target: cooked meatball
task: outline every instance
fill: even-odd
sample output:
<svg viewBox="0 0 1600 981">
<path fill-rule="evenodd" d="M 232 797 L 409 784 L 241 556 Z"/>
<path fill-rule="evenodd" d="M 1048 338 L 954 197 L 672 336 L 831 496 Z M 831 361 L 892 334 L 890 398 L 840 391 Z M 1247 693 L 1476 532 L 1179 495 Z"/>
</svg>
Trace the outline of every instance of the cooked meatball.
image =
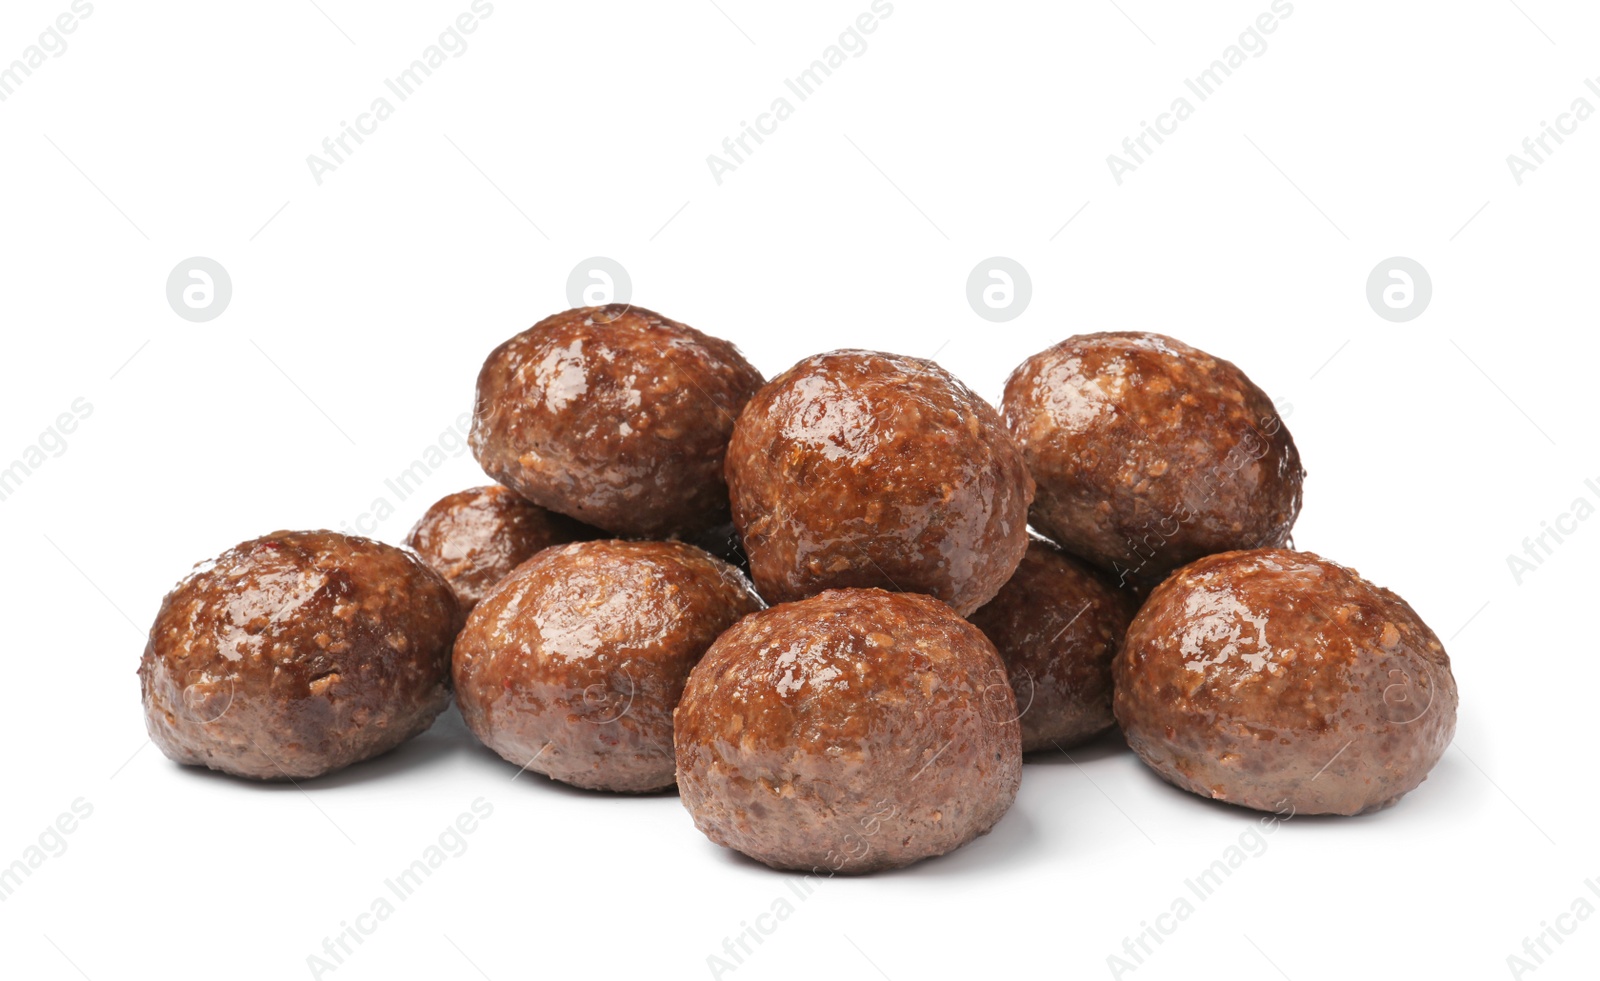
<svg viewBox="0 0 1600 981">
<path fill-rule="evenodd" d="M 480 602 L 454 646 L 454 675 L 458 704 L 468 728 L 490 748 L 515 765 L 583 788 L 630 792 L 660 790 L 674 785 L 673 713 L 691 669 L 721 632 L 762 605 L 741 572 L 699 549 L 678 542 L 630 542 L 603 540 L 547 548 L 517 568 Z"/>
<path fill-rule="evenodd" d="M 932 361 L 848 349 L 806 358 L 760 390 L 741 414 L 729 447 L 727 473 L 734 514 L 758 589 L 771 602 L 795 600 L 835 587 L 877 587 L 934 595 L 965 615 L 993 597 L 1015 569 L 1027 546 L 1027 511 L 1034 489 L 1020 455 L 993 408 Z"/>
<path fill-rule="evenodd" d="M 1303 472 L 1295 445 L 1269 398 L 1232 364 L 1163 335 L 1144 333 L 1102 333 L 1074 336 L 1024 361 L 1007 380 L 1003 404 L 1006 422 L 1023 451 L 1038 488 L 1030 517 L 1034 527 L 1069 551 L 1111 571 L 1122 582 L 1146 591 L 1176 568 L 1211 552 L 1284 545 L 1300 509 Z"/>
<path fill-rule="evenodd" d="M 163 599 L 138 670 L 150 739 L 172 760 L 255 779 L 305 779 L 384 753 L 426 729 L 449 702 L 450 643 L 460 622 L 456 601 L 447 583 L 413 555 L 389 545 L 326 531 L 279 532 L 238 545 L 199 567 Z"/>
<path fill-rule="evenodd" d="M 623 304 L 570 310 L 550 317 L 503 343 L 490 354 L 479 375 L 470 445 L 487 474 L 536 504 L 625 537 L 688 537 L 728 520 L 729 510 L 722 466 L 734 420 L 763 379 L 732 344 L 640 308 Z"/>
<path fill-rule="evenodd" d="M 551 545 L 603 537 L 600 531 L 532 503 L 500 485 L 468 489 L 447 496 L 432 505 L 406 537 L 406 544 L 416 550 L 426 563 L 451 583 L 464 614 L 468 614 L 491 588 L 530 556 Z"/>
<path fill-rule="evenodd" d="M 1309 553 L 1266 548 L 1208 556 L 1178 571 L 1155 589 L 1132 623 L 1114 666 L 1116 716 L 1132 748 L 1165 780 L 1197 794 L 1261 810 L 1352 815 L 1381 808 L 1418 786 L 1444 752 L 1453 736 L 1458 698 L 1448 656 L 1436 636 L 1404 600 L 1344 567 Z"/>
<path fill-rule="evenodd" d="M 927 596 L 870 589 L 834 590 L 746 617 L 719 638 L 692 674 L 675 718 L 679 792 L 697 827 L 712 840 L 776 868 L 850 874 L 894 868 L 949 851 L 988 831 L 1012 805 L 1021 775 L 1021 748 L 1015 701 L 992 643 L 944 603 Z"/>
<path fill-rule="evenodd" d="M 995 598 L 968 618 L 993 642 L 1006 666 L 1019 709 L 1023 751 L 1064 749 L 1113 727 L 1111 662 L 1137 606 L 1130 593 L 1113 585 L 1103 573 L 1060 551 L 1050 543 L 1034 539 L 1017 570 Z"/>
</svg>

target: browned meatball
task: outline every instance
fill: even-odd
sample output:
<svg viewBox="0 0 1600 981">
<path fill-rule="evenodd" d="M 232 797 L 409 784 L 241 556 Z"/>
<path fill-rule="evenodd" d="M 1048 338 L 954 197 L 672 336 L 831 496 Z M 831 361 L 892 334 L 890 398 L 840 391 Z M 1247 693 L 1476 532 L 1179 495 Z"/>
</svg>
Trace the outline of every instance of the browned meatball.
<svg viewBox="0 0 1600 981">
<path fill-rule="evenodd" d="M 470 441 L 475 456 L 490 476 L 533 502 L 618 535 L 648 537 L 687 537 L 729 520 L 723 463 L 730 433 L 741 408 L 764 380 L 733 345 L 639 307 L 611 306 L 576 309 L 551 316 L 500 345 L 489 355 L 478 377 L 476 407 Z"/>
<path fill-rule="evenodd" d="M 1017 570 L 995 598 L 968 618 L 993 642 L 1006 666 L 1019 709 L 1023 751 L 1063 749 L 1113 727 L 1111 662 L 1137 606 L 1130 593 L 1113 586 L 1102 573 L 1041 540 L 1034 539 Z"/>
<path fill-rule="evenodd" d="M 699 549 L 678 542 L 627 542 L 606 540 L 577 543 L 545 549 L 519 567 L 488 594 L 473 613 L 454 647 L 454 675 L 459 707 L 468 727 L 491 749 L 519 766 L 583 788 L 642 793 L 674 785 L 673 713 L 691 669 L 722 630 L 762 605 L 741 573 Z"/>
<path fill-rule="evenodd" d="M 449 702 L 450 644 L 460 620 L 449 584 L 413 555 L 389 545 L 326 531 L 280 532 L 240 544 L 200 567 L 164 598 L 138 670 L 150 739 L 171 759 L 256 779 L 300 779 L 318 776 L 387 751 L 426 729 Z"/>
<path fill-rule="evenodd" d="M 776 868 L 850 874 L 894 868 L 950 851 L 986 832 L 1010 809 L 1020 783 L 1021 753 L 1016 704 L 997 653 L 982 633 L 932 597 L 870 589 L 835 590 L 746 617 L 718 639 L 692 674 L 675 718 L 679 791 L 698 828 L 712 840 Z"/>
<path fill-rule="evenodd" d="M 1268 548 L 1208 556 L 1180 570 L 1155 589 L 1130 626 L 1114 667 L 1116 716 L 1131 746 L 1162 778 L 1193 793 L 1261 810 L 1352 815 L 1383 807 L 1418 786 L 1446 749 L 1454 732 L 1458 695 L 1447 655 L 1438 639 L 1403 599 L 1362 579 L 1355 571 L 1308 553 Z"/>
<path fill-rule="evenodd" d="M 517 566 L 537 552 L 552 545 L 603 537 L 600 531 L 532 503 L 500 485 L 468 489 L 446 496 L 431 506 L 406 537 L 406 544 L 416 550 L 426 563 L 451 583 L 464 614 L 469 614 L 486 593 Z"/>
<path fill-rule="evenodd" d="M 1069 551 L 1113 572 L 1123 582 L 1147 590 L 1172 570 L 1203 555 L 1234 549 L 1284 545 L 1300 509 L 1303 472 L 1295 445 L 1269 398 L 1232 364 L 1163 335 L 1144 333 L 1102 333 L 1074 336 L 1024 361 L 1007 380 L 1003 405 L 1007 425 L 1023 451 L 1039 490 L 1030 516 L 1034 527 Z"/>
<path fill-rule="evenodd" d="M 770 382 L 748 403 L 735 428 L 726 464 L 734 514 L 758 589 L 771 602 L 794 600 L 834 587 L 877 587 L 935 595 L 965 615 L 993 597 L 1015 569 L 1027 546 L 1027 511 L 1034 484 L 995 410 L 934 362 L 868 351 L 846 350 L 809 357 Z"/>
</svg>

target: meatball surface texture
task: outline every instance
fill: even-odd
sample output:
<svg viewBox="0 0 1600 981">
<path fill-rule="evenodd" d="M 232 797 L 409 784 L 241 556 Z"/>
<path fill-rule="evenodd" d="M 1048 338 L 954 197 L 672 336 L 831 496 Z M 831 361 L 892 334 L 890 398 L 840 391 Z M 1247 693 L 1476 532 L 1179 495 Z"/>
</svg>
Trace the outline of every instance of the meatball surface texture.
<svg viewBox="0 0 1600 981">
<path fill-rule="evenodd" d="M 933 595 L 966 615 L 994 596 L 1015 569 L 1027 547 L 1027 513 L 1034 489 L 1021 455 L 994 409 L 934 362 L 868 351 L 848 350 L 808 357 L 760 390 L 741 414 L 729 448 L 727 471 L 734 515 L 757 587 L 769 602 L 798 600 L 832 587 L 874 587 Z"/>
<path fill-rule="evenodd" d="M 762 606 L 744 576 L 733 567 L 686 543 L 599 540 L 552 547 L 537 554 L 499 583 L 473 612 L 454 647 L 454 675 L 458 704 L 468 728 L 492 750 L 516 765 L 582 788 L 643 793 L 673 786 L 673 713 L 691 669 L 723 630 Z"/>
<path fill-rule="evenodd" d="M 1177 567 L 1213 552 L 1284 545 L 1299 513 L 1304 473 L 1296 446 L 1270 399 L 1233 364 L 1160 334 L 1124 332 L 1076 335 L 1025 360 L 1007 380 L 1003 402 L 1006 425 L 1021 447 L 1038 488 L 1030 516 L 1034 528 L 1070 552 L 1112 572 L 1120 582 L 1147 591 Z"/>
<path fill-rule="evenodd" d="M 262 780 L 311 778 L 385 752 L 427 729 L 450 700 L 450 644 L 461 621 L 450 585 L 414 555 L 387 544 L 326 531 L 279 532 L 238 545 L 199 567 L 166 596 L 150 632 L 139 670 L 147 727 L 154 743 L 172 760 Z"/>
<path fill-rule="evenodd" d="M 1129 591 L 1117 588 L 1104 573 L 1035 538 L 1015 573 L 995 598 L 968 617 L 993 642 L 1006 665 L 1019 710 L 1024 752 L 1069 748 L 1113 727 L 1111 663 L 1138 605 Z"/>
<path fill-rule="evenodd" d="M 503 486 L 493 485 L 464 490 L 444 497 L 431 506 L 406 537 L 406 544 L 417 551 L 428 565 L 445 578 L 453 587 L 464 615 L 469 614 L 486 593 L 518 565 L 542 549 L 557 544 L 603 537 L 601 531 L 529 502 Z"/>
<path fill-rule="evenodd" d="M 746 617 L 719 638 L 692 674 L 676 715 L 676 746 L 680 794 L 697 827 L 713 841 L 776 868 L 846 874 L 887 870 L 947 852 L 987 832 L 1015 800 L 1021 773 L 1021 748 L 1015 701 L 998 655 L 982 633 L 933 597 L 870 589 L 833 590 Z"/>
<path fill-rule="evenodd" d="M 473 427 L 469 439 L 475 457 L 490 476 L 532 502 L 623 537 L 691 537 L 728 520 L 729 510 L 722 466 L 735 418 L 764 380 L 732 344 L 642 308 L 617 304 L 571 310 L 549 317 L 500 345 L 487 358 L 478 377 Z"/>
<path fill-rule="evenodd" d="M 1362 579 L 1355 571 L 1309 553 L 1269 548 L 1208 556 L 1180 570 L 1155 589 L 1130 626 L 1114 665 L 1116 717 L 1131 747 L 1166 781 L 1202 796 L 1278 813 L 1353 815 L 1381 808 L 1420 785 L 1453 737 L 1458 698 L 1448 656 L 1438 638 L 1403 599 Z"/>
</svg>

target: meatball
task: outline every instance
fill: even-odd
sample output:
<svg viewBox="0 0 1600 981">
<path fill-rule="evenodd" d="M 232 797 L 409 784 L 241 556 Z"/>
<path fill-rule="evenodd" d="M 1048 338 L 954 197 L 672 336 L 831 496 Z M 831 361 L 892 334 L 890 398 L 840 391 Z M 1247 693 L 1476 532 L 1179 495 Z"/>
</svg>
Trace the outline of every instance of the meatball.
<svg viewBox="0 0 1600 981">
<path fill-rule="evenodd" d="M 138 670 L 149 737 L 170 759 L 255 779 L 305 779 L 384 753 L 427 729 L 449 702 L 450 645 L 461 619 L 449 585 L 415 556 L 387 544 L 325 531 L 279 532 L 238 545 L 199 567 L 163 599 Z"/>
<path fill-rule="evenodd" d="M 1208 556 L 1178 571 L 1154 590 L 1131 624 L 1114 666 L 1116 716 L 1132 748 L 1165 780 L 1197 794 L 1261 810 L 1353 815 L 1385 807 L 1420 784 L 1448 746 L 1455 728 L 1457 692 L 1448 657 L 1437 637 L 1405 601 L 1349 569 L 1309 553 L 1266 548 Z"/>
<path fill-rule="evenodd" d="M 933 597 L 870 589 L 835 590 L 748 616 L 719 638 L 692 674 L 675 718 L 679 792 L 697 827 L 712 840 L 776 868 L 850 874 L 893 868 L 947 852 L 987 832 L 1015 800 L 1021 773 L 1021 748 L 1015 701 L 994 647 L 981 632 Z"/>
<path fill-rule="evenodd" d="M 602 537 L 603 532 L 534 504 L 500 485 L 473 488 L 452 494 L 433 504 L 409 533 L 405 543 L 416 550 L 424 561 L 451 584 L 464 614 L 468 614 L 494 585 L 532 555 L 551 545 Z"/>
<path fill-rule="evenodd" d="M 933 362 L 867 351 L 844 350 L 807 358 L 762 388 L 741 413 L 730 444 L 726 468 L 734 514 L 758 589 L 769 602 L 797 600 L 834 587 L 876 587 L 934 595 L 965 615 L 993 597 L 1015 569 L 1027 545 L 1027 512 L 1034 485 L 996 410 Z"/>
<path fill-rule="evenodd" d="M 729 510 L 722 466 L 734 420 L 763 379 L 732 344 L 638 307 L 612 305 L 571 310 L 549 317 L 502 344 L 489 355 L 479 375 L 473 425 L 469 439 L 474 455 L 490 476 L 536 504 L 625 537 L 688 537 L 728 520 Z"/>
<path fill-rule="evenodd" d="M 1038 488 L 1030 517 L 1034 527 L 1069 551 L 1111 571 L 1122 582 L 1146 591 L 1176 568 L 1211 552 L 1284 545 L 1300 509 L 1303 472 L 1294 442 L 1268 397 L 1235 366 L 1173 339 L 1151 333 L 1102 333 L 1074 336 L 1024 361 L 1007 380 L 1003 403 L 1006 422 L 1023 451 Z"/>
<path fill-rule="evenodd" d="M 488 747 L 516 765 L 583 788 L 642 793 L 674 785 L 673 713 L 691 669 L 716 637 L 739 618 L 762 607 L 746 579 L 733 567 L 692 546 L 675 542 L 630 542 L 602 540 L 551 547 L 521 565 L 481 601 L 456 641 L 453 665 L 458 704 L 468 728 Z"/>
<path fill-rule="evenodd" d="M 1042 540 L 1034 539 L 1017 570 L 995 598 L 968 618 L 993 642 L 1006 666 L 1019 709 L 1023 751 L 1064 749 L 1113 727 L 1111 663 L 1137 607 L 1131 595 L 1108 582 L 1104 574 Z"/>
</svg>

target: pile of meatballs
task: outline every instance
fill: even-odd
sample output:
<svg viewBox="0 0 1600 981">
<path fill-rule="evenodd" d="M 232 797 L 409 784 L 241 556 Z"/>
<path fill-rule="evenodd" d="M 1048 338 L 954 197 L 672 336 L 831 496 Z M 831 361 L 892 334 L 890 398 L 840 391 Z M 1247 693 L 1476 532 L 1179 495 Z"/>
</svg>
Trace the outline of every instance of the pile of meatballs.
<svg viewBox="0 0 1600 981">
<path fill-rule="evenodd" d="M 200 566 L 164 598 L 138 669 L 149 735 L 170 759 L 255 779 L 309 779 L 385 752 L 427 729 L 453 698 L 470 732 L 511 764 L 581 788 L 630 794 L 677 789 L 696 826 L 713 841 L 777 868 L 850 875 L 897 867 L 949 851 L 990 830 L 1016 800 L 1025 753 L 1065 751 L 1114 727 L 1158 776 L 1200 796 L 1277 813 L 1358 815 L 1390 804 L 1422 783 L 1453 737 L 1458 694 L 1442 643 L 1406 602 L 1343 565 L 1285 547 L 1301 506 L 1304 471 L 1295 444 L 1269 399 L 1235 365 L 1158 333 L 1075 335 L 1027 359 L 1009 376 L 999 412 L 933 361 L 858 349 L 816 354 L 768 381 L 730 343 L 638 307 L 614 305 L 561 312 L 506 341 L 489 355 L 478 377 L 470 448 L 495 485 L 453 493 L 431 507 L 400 547 L 326 531 L 277 532 L 239 544 Z"/>
</svg>

